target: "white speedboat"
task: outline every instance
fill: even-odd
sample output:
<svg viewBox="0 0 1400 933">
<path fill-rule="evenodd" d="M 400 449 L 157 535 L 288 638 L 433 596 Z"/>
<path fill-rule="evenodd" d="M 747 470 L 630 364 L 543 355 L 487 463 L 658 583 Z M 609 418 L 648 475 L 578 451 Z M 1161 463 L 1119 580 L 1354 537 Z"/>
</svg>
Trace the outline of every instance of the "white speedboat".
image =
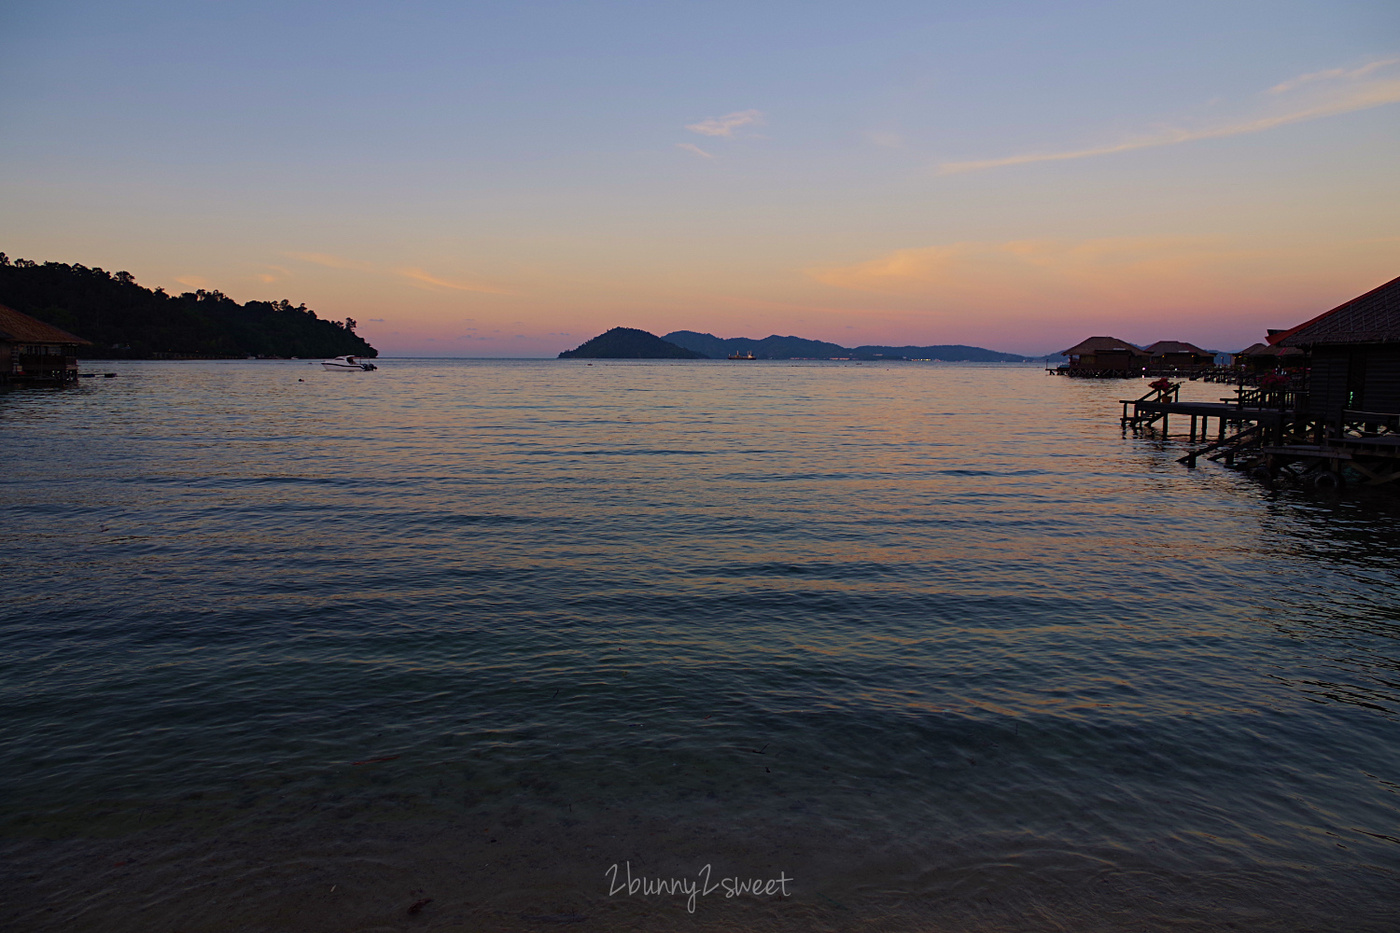
<svg viewBox="0 0 1400 933">
<path fill-rule="evenodd" d="M 334 370 L 371 371 L 378 369 L 373 363 L 361 361 L 352 356 L 342 356 L 321 362 L 324 368 Z"/>
</svg>

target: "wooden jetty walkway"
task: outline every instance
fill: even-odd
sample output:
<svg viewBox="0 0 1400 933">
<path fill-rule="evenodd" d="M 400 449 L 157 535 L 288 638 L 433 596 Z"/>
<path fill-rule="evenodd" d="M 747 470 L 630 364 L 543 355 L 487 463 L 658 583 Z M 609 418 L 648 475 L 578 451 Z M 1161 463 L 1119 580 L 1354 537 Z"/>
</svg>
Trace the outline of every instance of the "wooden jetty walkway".
<svg viewBox="0 0 1400 933">
<path fill-rule="evenodd" d="M 1194 468 L 1201 458 L 1249 470 L 1262 479 L 1291 479 L 1321 488 L 1338 486 L 1352 476 L 1369 485 L 1400 487 L 1400 281 L 1399 277 L 1288 330 L 1270 330 L 1266 344 L 1257 344 L 1240 354 L 1248 360 L 1267 362 L 1269 371 L 1253 373 L 1247 386 L 1248 367 L 1239 369 L 1236 396 L 1213 402 L 1181 402 L 1180 383 L 1167 376 L 1151 384 L 1151 390 L 1139 398 L 1121 400 L 1123 431 L 1157 431 L 1168 437 L 1172 416 L 1189 420 L 1189 442 L 1194 446 L 1178 461 Z M 1089 359 L 1097 365 L 1100 356 L 1147 367 L 1142 350 L 1107 337 L 1094 338 L 1075 348 L 1070 367 Z M 1206 379 L 1224 378 L 1215 371 Z"/>
<path fill-rule="evenodd" d="M 1294 389 L 1266 390 L 1240 386 L 1235 397 L 1213 402 L 1179 400 L 1180 384 L 1161 380 L 1143 397 L 1122 400 L 1120 423 L 1124 431 L 1151 431 L 1165 437 L 1170 435 L 1171 416 L 1189 420 L 1188 443 L 1202 443 L 1177 460 L 1193 469 L 1201 458 L 1251 472 L 1259 478 L 1273 480 L 1286 476 L 1317 488 L 1336 488 L 1343 483 L 1343 467 L 1351 468 L 1368 485 L 1386 485 L 1400 480 L 1400 414 L 1343 410 L 1339 422 L 1309 415 L 1299 404 L 1300 394 Z M 1210 421 L 1215 418 L 1213 438 Z"/>
</svg>

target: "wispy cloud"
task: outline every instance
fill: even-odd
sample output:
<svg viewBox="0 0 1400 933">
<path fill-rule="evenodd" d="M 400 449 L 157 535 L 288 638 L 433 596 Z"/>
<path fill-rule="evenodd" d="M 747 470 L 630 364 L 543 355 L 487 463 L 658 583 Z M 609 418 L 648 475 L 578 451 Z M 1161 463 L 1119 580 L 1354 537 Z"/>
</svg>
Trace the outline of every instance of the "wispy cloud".
<svg viewBox="0 0 1400 933">
<path fill-rule="evenodd" d="M 1197 237 L 1121 237 L 1003 241 L 964 241 L 895 251 L 859 263 L 808 269 L 807 276 L 833 288 L 861 293 L 877 307 L 908 309 L 922 315 L 939 315 L 950 321 L 973 315 L 993 317 L 1056 317 L 1062 314 L 1093 313 L 1116 321 L 1151 315 L 1155 326 L 1166 326 L 1188 312 L 1235 316 L 1263 308 L 1288 309 L 1285 320 L 1309 305 L 1299 295 L 1324 286 L 1317 296 L 1319 302 L 1340 300 L 1356 282 L 1381 281 L 1394 273 L 1395 245 L 1391 238 L 1238 240 L 1217 236 Z"/>
<path fill-rule="evenodd" d="M 897 250 L 883 257 L 851 265 L 808 270 L 809 276 L 835 287 L 877 292 L 925 291 L 930 289 L 979 290 L 998 281 L 1036 279 L 1039 285 L 1102 282 L 1106 273 L 1158 274 L 1168 270 L 1178 270 L 1205 257 L 1219 256 L 1226 251 L 1224 243 L 1210 238 L 1121 237 L 1074 241 L 1056 240 L 1029 240 L 998 242 L 966 241 L 927 247 Z"/>
<path fill-rule="evenodd" d="M 392 271 L 398 275 L 430 288 L 503 295 L 512 294 L 509 290 L 477 282 L 454 281 L 435 276 L 420 268 L 401 268 Z"/>
<path fill-rule="evenodd" d="M 256 273 L 254 277 L 264 284 L 270 284 L 291 277 L 290 271 L 283 267 L 277 266 L 269 266 L 270 272 Z"/>
<path fill-rule="evenodd" d="M 1375 74 L 1400 63 L 1400 59 L 1385 59 L 1350 70 L 1340 69 L 1303 75 L 1275 86 L 1268 92 L 1276 97 L 1291 95 L 1308 99 L 1293 101 L 1291 107 L 1281 112 L 1265 113 L 1225 124 L 1196 128 L 1165 128 L 1107 145 L 1059 152 L 1028 153 L 993 159 L 942 163 L 937 170 L 942 176 L 1010 166 L 1097 157 L 1130 151 L 1261 132 L 1283 126 L 1372 108 L 1400 102 L 1400 77 L 1374 78 Z M 1301 88 L 1310 94 L 1296 94 Z"/>
<path fill-rule="evenodd" d="M 1333 69 L 1306 74 L 1285 81 L 1271 88 L 1269 93 L 1276 94 L 1287 93 L 1305 85 L 1317 82 L 1341 79 L 1355 80 L 1393 65 L 1400 64 L 1400 57 L 1372 62 L 1355 69 Z"/>
<path fill-rule="evenodd" d="M 728 114 L 718 118 L 711 118 L 698 123 L 686 125 L 687 129 L 705 136 L 722 137 L 733 137 L 738 128 L 748 125 L 762 125 L 764 121 L 764 116 L 759 110 L 746 110 Z"/>
<path fill-rule="evenodd" d="M 434 290 L 445 290 L 504 295 L 516 294 L 505 288 L 482 282 L 447 279 L 417 267 L 384 268 L 374 263 L 349 259 L 325 253 L 286 253 L 289 257 L 305 262 L 333 269 L 362 272 L 377 275 L 393 276 L 409 280 L 419 287 Z"/>
<path fill-rule="evenodd" d="M 965 241 L 897 251 L 857 264 L 807 270 L 809 277 L 835 288 L 882 296 L 878 304 L 922 308 L 924 313 L 971 314 L 1052 313 L 1114 309 L 1125 314 L 1155 307 L 1167 314 L 1175 307 L 1218 306 L 1223 298 L 1239 301 L 1249 289 L 1266 290 L 1296 258 L 1214 237 L 1112 237 L 1080 240 Z"/>
<path fill-rule="evenodd" d="M 305 253 L 292 252 L 285 254 L 289 257 L 300 261 L 335 269 L 369 272 L 375 271 L 372 263 L 348 259 L 324 253 Z"/>
<path fill-rule="evenodd" d="M 680 149 L 688 151 L 707 159 L 715 159 L 714 155 L 702 149 L 697 145 L 690 143 L 677 143 L 676 147 Z"/>
<path fill-rule="evenodd" d="M 191 288 L 200 289 L 207 289 L 212 285 L 211 281 L 201 276 L 195 275 L 176 276 L 175 281 L 180 284 Z"/>
</svg>

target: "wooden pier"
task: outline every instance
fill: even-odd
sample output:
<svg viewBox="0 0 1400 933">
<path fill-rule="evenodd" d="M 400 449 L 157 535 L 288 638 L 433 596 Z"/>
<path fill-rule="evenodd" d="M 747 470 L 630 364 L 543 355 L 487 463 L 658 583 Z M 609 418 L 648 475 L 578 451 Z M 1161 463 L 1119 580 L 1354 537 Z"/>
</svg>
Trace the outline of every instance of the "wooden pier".
<svg viewBox="0 0 1400 933">
<path fill-rule="evenodd" d="M 1341 431 L 1323 431 L 1316 442 L 1261 446 L 1262 468 L 1272 476 L 1286 469 L 1310 477 L 1314 486 L 1333 488 L 1342 484 L 1344 466 L 1354 470 L 1369 485 L 1384 485 L 1400 480 L 1400 414 L 1345 411 Z"/>
<path fill-rule="evenodd" d="M 1120 422 L 1125 430 L 1157 429 L 1164 437 L 1170 433 L 1170 421 L 1172 414 L 1189 421 L 1188 439 L 1193 443 L 1210 437 L 1211 419 L 1215 419 L 1215 442 L 1224 442 L 1233 427 L 1237 432 L 1248 427 L 1279 428 L 1288 417 L 1284 406 L 1290 399 L 1286 396 L 1263 395 L 1257 390 L 1241 386 L 1234 398 L 1221 398 L 1218 402 L 1196 401 L 1182 402 L 1179 397 L 1181 384 L 1164 379 L 1154 383 L 1149 393 L 1135 399 L 1120 399 L 1122 410 Z"/>
<path fill-rule="evenodd" d="M 1335 488 L 1352 477 L 1367 485 L 1400 487 L 1400 277 L 1290 329 L 1269 332 L 1266 344 L 1258 344 L 1241 354 L 1255 361 L 1273 361 L 1270 369 L 1239 370 L 1235 397 L 1212 402 L 1181 402 L 1180 383 L 1165 377 L 1151 384 L 1151 391 L 1136 399 L 1122 399 L 1120 422 L 1124 431 L 1152 431 L 1169 437 L 1172 416 L 1189 421 L 1189 449 L 1178 461 L 1193 468 L 1201 458 L 1250 471 L 1262 480 L 1293 480 L 1319 488 Z M 1217 369 L 1193 376 L 1213 381 L 1228 378 Z M 1096 349 L 1087 343 L 1076 349 Z"/>
<path fill-rule="evenodd" d="M 1354 472 L 1362 483 L 1375 486 L 1400 482 L 1400 413 L 1343 410 L 1337 422 L 1310 414 L 1299 401 L 1306 397 L 1293 390 L 1271 392 L 1241 386 L 1236 398 L 1210 402 L 1184 402 L 1179 400 L 1180 383 L 1163 383 L 1137 399 L 1122 399 L 1121 425 L 1124 431 L 1150 431 L 1164 438 L 1171 435 L 1171 416 L 1188 421 L 1188 443 L 1202 443 L 1177 460 L 1192 469 L 1202 459 L 1249 471 L 1261 479 L 1274 480 L 1288 478 L 1316 488 L 1335 489 L 1344 483 L 1344 467 Z"/>
</svg>

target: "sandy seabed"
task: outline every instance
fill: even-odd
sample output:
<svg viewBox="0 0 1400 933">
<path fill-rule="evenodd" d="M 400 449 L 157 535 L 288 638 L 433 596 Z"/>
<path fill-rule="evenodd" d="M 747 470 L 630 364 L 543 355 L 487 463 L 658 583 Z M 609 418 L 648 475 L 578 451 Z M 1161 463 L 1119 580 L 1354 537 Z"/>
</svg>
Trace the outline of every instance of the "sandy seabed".
<svg viewBox="0 0 1400 933">
<path fill-rule="evenodd" d="M 1146 863 L 1135 868 L 1080 854 L 1049 851 L 979 856 L 960 841 L 920 857 L 898 842 L 833 838 L 729 820 L 701 822 L 606 813 L 578 819 L 510 807 L 475 819 L 345 819 L 313 827 L 237 826 L 224 831 L 166 825 L 103 837 L 9 838 L 0 849 L 3 930 L 153 933 L 467 931 L 888 931 L 894 933 L 961 931 L 1278 930 L 1391 930 L 1400 913 L 1374 904 L 1375 879 L 1358 879 L 1372 894 L 1359 901 L 1334 888 L 1319 892 L 1280 891 L 1275 880 L 1174 875 Z M 783 877 L 789 895 L 725 897 L 732 880 L 769 881 Z M 665 893 L 643 893 L 643 881 L 666 883 Z"/>
</svg>

